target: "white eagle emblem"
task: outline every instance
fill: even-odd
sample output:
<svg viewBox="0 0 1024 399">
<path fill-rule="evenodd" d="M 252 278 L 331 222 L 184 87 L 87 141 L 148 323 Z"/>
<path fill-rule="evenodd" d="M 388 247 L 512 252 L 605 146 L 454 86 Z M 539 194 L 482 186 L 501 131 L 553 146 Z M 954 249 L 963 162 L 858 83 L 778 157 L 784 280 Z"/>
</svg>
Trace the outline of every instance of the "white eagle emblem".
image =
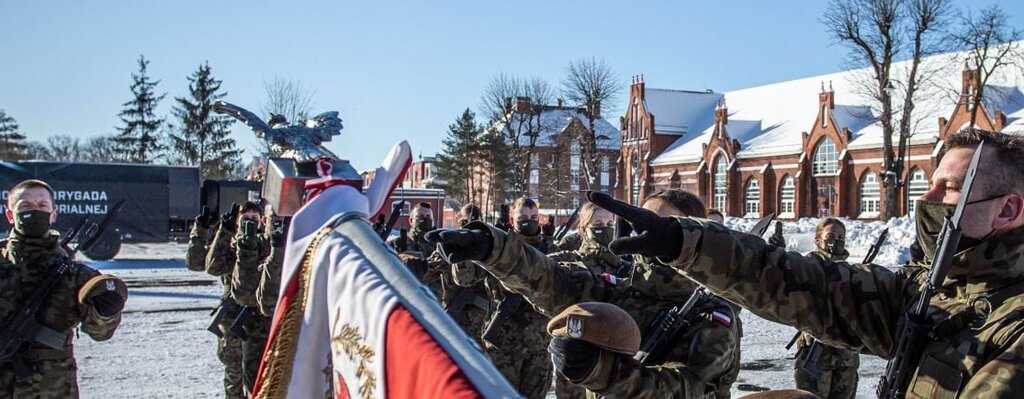
<svg viewBox="0 0 1024 399">
<path fill-rule="evenodd" d="M 568 335 L 573 338 L 580 338 L 582 335 L 582 320 L 575 318 L 569 318 L 567 323 Z"/>
<path fill-rule="evenodd" d="M 114 291 L 116 290 L 116 286 L 113 280 L 107 280 L 106 283 L 106 289 L 109 291 Z"/>
</svg>

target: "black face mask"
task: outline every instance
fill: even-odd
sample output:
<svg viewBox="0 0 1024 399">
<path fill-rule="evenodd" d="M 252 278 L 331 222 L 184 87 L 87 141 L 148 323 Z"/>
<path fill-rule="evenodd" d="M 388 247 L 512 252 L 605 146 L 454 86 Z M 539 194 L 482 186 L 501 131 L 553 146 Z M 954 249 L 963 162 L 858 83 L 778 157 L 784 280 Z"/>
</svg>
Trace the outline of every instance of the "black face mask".
<svg viewBox="0 0 1024 399">
<path fill-rule="evenodd" d="M 51 225 L 50 220 L 51 212 L 36 210 L 30 210 L 17 213 L 15 224 L 15 230 L 22 236 L 30 238 L 42 238 L 49 232 Z"/>
<path fill-rule="evenodd" d="M 415 227 L 418 232 L 427 232 L 433 229 L 433 223 L 431 219 L 427 218 L 421 218 L 417 217 L 415 221 Z"/>
<path fill-rule="evenodd" d="M 527 236 L 535 236 L 540 233 L 540 226 L 538 220 L 529 219 L 527 220 L 521 220 L 516 222 L 515 228 L 516 232 L 522 235 Z"/>
<path fill-rule="evenodd" d="M 842 255 L 845 251 L 845 240 L 841 239 L 833 238 L 824 240 L 825 248 L 824 246 L 825 251 L 832 255 Z"/>
<path fill-rule="evenodd" d="M 607 247 L 613 239 L 614 232 L 613 228 L 607 227 L 588 227 L 589 233 L 591 238 L 596 242 L 603 246 Z"/>
</svg>

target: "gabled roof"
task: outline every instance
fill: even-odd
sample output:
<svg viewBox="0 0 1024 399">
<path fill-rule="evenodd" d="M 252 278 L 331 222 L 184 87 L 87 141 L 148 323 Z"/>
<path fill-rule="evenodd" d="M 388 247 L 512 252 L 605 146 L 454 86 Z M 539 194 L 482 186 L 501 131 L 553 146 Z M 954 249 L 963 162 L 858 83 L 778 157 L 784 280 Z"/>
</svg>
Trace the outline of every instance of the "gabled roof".
<svg viewBox="0 0 1024 399">
<path fill-rule="evenodd" d="M 575 121 L 579 121 L 584 128 L 588 127 L 588 119 L 580 109 L 564 107 L 544 107 L 539 118 L 535 118 L 533 122 L 539 133 L 536 145 L 542 147 L 554 145 L 554 138 L 565 131 Z M 603 118 L 598 118 L 594 121 L 596 135 L 598 139 L 598 148 L 603 149 L 618 150 L 620 146 L 620 130 Z M 491 127 L 500 132 L 504 131 L 504 123 L 498 122 Z M 529 138 L 524 135 L 520 137 L 520 143 L 525 146 L 528 142 Z M 511 118 L 515 124 L 515 117 Z M 608 139 L 602 139 L 603 135 Z"/>
<path fill-rule="evenodd" d="M 644 108 L 650 113 L 654 115 L 655 134 L 680 134 L 700 131 L 709 124 L 713 122 L 713 112 L 716 105 L 722 98 L 722 93 L 662 89 L 651 88 L 645 90 L 644 99 Z"/>
<path fill-rule="evenodd" d="M 726 92 L 723 96 L 729 112 L 727 128 L 730 136 L 740 142 L 741 148 L 735 156 L 743 158 L 800 153 L 802 149 L 802 133 L 811 131 L 818 114 L 818 95 L 825 86 L 835 91 L 835 107 L 831 112 L 838 128 L 848 128 L 853 136 L 848 148 L 866 148 L 881 147 L 882 133 L 878 110 L 874 109 L 874 101 L 860 82 L 871 78 L 871 71 L 866 68 L 799 79 Z M 938 134 L 938 117 L 950 117 L 960 96 L 964 53 L 950 53 L 928 57 L 922 61 L 921 69 L 935 71 L 928 82 L 923 82 L 918 93 L 914 114 L 912 143 L 934 142 Z M 713 126 L 714 108 L 682 97 L 673 97 L 677 108 L 689 108 L 675 112 L 703 123 L 697 134 L 689 133 L 682 136 L 650 163 L 656 165 L 695 162 L 702 156 L 702 144 L 709 142 Z M 989 112 L 1002 111 L 1008 118 L 1003 131 L 1009 133 L 1024 133 L 1024 78 L 1015 68 L 1004 68 L 1003 73 L 990 78 L 986 93 L 986 106 Z M 896 82 L 903 82 L 909 68 L 909 60 L 893 64 L 893 77 Z M 760 130 L 751 132 L 746 125 L 738 128 L 733 124 L 745 124 L 745 121 L 760 121 Z M 656 97 L 669 90 L 647 89 L 647 93 L 657 91 Z M 660 115 L 655 112 L 655 123 L 659 125 Z M 658 107 L 673 109 L 667 102 Z M 895 118 L 901 117 L 897 108 Z M 703 118 L 696 117 L 699 111 Z"/>
</svg>

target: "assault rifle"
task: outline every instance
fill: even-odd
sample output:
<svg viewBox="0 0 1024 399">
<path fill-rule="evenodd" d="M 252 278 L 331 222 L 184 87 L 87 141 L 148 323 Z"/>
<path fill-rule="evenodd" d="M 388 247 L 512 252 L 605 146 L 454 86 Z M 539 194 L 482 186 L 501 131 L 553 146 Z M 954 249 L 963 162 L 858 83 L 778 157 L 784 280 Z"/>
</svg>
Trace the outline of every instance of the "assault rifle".
<svg viewBox="0 0 1024 399">
<path fill-rule="evenodd" d="M 400 217 L 402 209 L 404 209 L 405 200 L 401 200 L 393 206 L 392 211 L 386 223 L 382 227 L 380 231 L 378 232 L 382 240 L 387 240 L 399 217 Z"/>
<path fill-rule="evenodd" d="M 474 306 L 486 312 L 490 310 L 490 305 L 488 301 L 480 295 L 471 287 L 460 287 L 457 293 L 445 306 L 445 312 L 461 325 L 466 325 L 468 321 L 468 316 L 465 310 L 469 306 Z"/>
<path fill-rule="evenodd" d="M 494 226 L 500 230 L 507 232 L 512 229 L 509 205 L 503 203 L 500 207 L 499 219 L 495 222 Z"/>
<path fill-rule="evenodd" d="M 0 330 L 0 364 L 10 363 L 15 374 L 21 377 L 27 376 L 30 371 L 24 357 L 24 348 L 33 341 L 58 350 L 67 350 L 68 335 L 42 324 L 35 317 L 44 301 L 62 278 L 65 273 L 76 270 L 78 266 L 73 261 L 75 255 L 80 251 L 87 251 L 100 241 L 113 219 L 125 203 L 122 199 L 114 205 L 99 225 L 84 222 L 69 236 L 76 236 L 85 231 L 84 239 L 79 241 L 75 248 L 70 251 L 67 256 L 49 266 L 43 278 L 33 291 L 26 302 L 5 320 Z"/>
<path fill-rule="evenodd" d="M 962 235 L 961 224 L 964 211 L 972 190 L 984 144 L 983 140 L 976 148 L 961 189 L 960 198 L 953 215 L 946 215 L 937 240 L 938 244 L 929 273 L 915 304 L 903 316 L 902 327 L 888 363 L 876 391 L 879 398 L 894 399 L 904 397 L 910 381 L 914 375 L 925 347 L 932 340 L 928 337 L 934 324 L 927 318 L 928 306 L 931 298 L 937 289 L 941 287 L 952 264 L 953 257 Z"/>
<path fill-rule="evenodd" d="M 241 307 L 227 294 L 221 301 L 217 308 L 214 309 L 210 314 L 213 318 L 207 328 L 208 330 L 219 338 L 224 338 L 224 331 L 221 330 L 220 326 L 230 313 L 233 313 Z"/>
<path fill-rule="evenodd" d="M 570 216 L 566 223 L 561 226 L 554 236 L 553 239 L 556 243 L 566 236 L 572 227 L 572 225 L 577 221 L 581 207 L 576 208 L 575 210 Z"/>
<path fill-rule="evenodd" d="M 409 243 L 408 230 L 404 228 L 399 230 L 399 236 L 396 243 L 396 249 L 398 253 L 402 253 L 408 251 Z"/>
<path fill-rule="evenodd" d="M 493 316 L 488 322 L 481 338 L 496 349 L 500 349 L 500 343 L 498 340 L 498 328 L 508 320 L 516 316 L 523 317 L 520 313 L 520 309 L 526 301 L 522 295 L 513 293 L 507 293 L 499 303 L 496 311 Z"/>
<path fill-rule="evenodd" d="M 680 331 L 691 324 L 690 314 L 694 307 L 713 297 L 712 293 L 703 286 L 699 286 L 682 306 L 675 306 L 666 312 L 662 313 L 654 324 L 656 326 L 643 341 L 639 350 L 633 357 L 642 365 L 648 365 L 651 353 L 659 353 L 664 345 L 668 343 Z M 751 230 L 750 234 L 759 236 L 763 235 L 774 218 L 774 212 L 762 218 Z"/>
</svg>

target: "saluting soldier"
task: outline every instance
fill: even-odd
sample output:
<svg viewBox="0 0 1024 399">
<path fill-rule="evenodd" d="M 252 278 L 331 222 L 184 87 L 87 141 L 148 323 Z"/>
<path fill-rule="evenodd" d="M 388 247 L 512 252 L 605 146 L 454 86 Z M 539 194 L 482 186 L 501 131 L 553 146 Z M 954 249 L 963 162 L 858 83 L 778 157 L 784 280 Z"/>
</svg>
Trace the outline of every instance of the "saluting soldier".
<svg viewBox="0 0 1024 399">
<path fill-rule="evenodd" d="M 871 265 L 852 265 L 822 257 L 800 255 L 766 243 L 761 238 L 728 230 L 700 219 L 681 217 L 662 217 L 594 192 L 590 200 L 631 221 L 639 236 L 618 239 L 611 244 L 612 251 L 655 257 L 719 294 L 761 316 L 803 330 L 827 344 L 885 357 L 893 357 L 906 313 L 918 300 L 933 260 L 944 220 L 963 199 L 962 235 L 945 278 L 925 303 L 930 329 L 919 357 L 913 360 L 904 396 L 916 398 L 1018 398 L 1024 390 L 1024 233 L 1024 179 L 1019 178 L 1024 166 L 1024 140 L 1017 136 L 975 129 L 966 129 L 947 138 L 943 144 L 944 153 L 930 180 L 930 187 L 917 201 L 915 220 L 925 262 L 894 269 Z M 985 142 L 972 189 L 966 199 L 961 191 L 973 156 L 980 142 Z"/>
</svg>

